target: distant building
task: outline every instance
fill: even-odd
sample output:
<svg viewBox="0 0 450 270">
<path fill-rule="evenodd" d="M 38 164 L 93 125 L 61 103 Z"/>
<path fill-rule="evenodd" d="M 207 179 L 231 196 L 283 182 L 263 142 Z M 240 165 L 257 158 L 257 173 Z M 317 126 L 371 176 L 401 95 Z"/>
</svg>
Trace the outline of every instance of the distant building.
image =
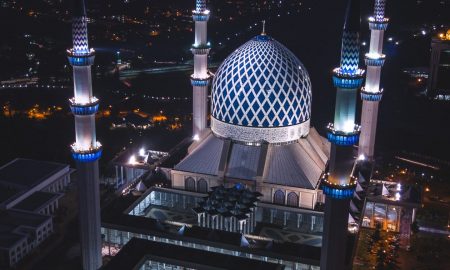
<svg viewBox="0 0 450 270">
<path fill-rule="evenodd" d="M 50 236 L 53 231 L 53 224 L 51 216 L 39 214 L 35 214 L 31 212 L 25 212 L 17 210 L 0 210 L 0 268 L 2 269 L 14 266 L 35 248 L 41 244 L 44 240 Z"/>
<path fill-rule="evenodd" d="M 29 253 L 53 233 L 53 226 L 52 215 L 58 207 L 58 202 L 70 180 L 70 176 L 73 171 L 68 165 L 64 164 L 49 162 L 26 159 L 15 159 L 0 168 L 0 268 L 14 266 Z"/>
<path fill-rule="evenodd" d="M 361 227 L 376 228 L 378 225 L 383 230 L 398 232 L 403 240 L 404 239 L 408 244 L 411 231 L 411 225 L 415 220 L 417 209 L 421 208 L 421 191 L 416 187 L 409 185 L 401 185 L 400 183 L 384 181 L 371 180 L 363 196 L 365 196 L 365 201 L 363 210 Z"/>
<path fill-rule="evenodd" d="M 431 46 L 431 50 L 430 69 L 428 83 L 427 96 L 433 99 L 444 100 L 450 100 L 450 33 L 450 29 L 444 34 L 439 34 L 438 37 L 432 38 Z"/>
</svg>

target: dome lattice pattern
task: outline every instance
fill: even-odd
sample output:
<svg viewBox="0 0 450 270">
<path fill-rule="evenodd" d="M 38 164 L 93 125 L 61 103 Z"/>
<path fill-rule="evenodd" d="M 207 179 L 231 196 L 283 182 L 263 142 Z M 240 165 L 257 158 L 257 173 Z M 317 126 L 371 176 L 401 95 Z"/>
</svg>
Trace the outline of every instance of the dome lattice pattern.
<svg viewBox="0 0 450 270">
<path fill-rule="evenodd" d="M 296 56 L 280 43 L 267 36 L 257 36 L 243 45 L 231 54 L 221 65 L 215 75 L 212 88 L 212 116 L 216 119 L 229 124 L 252 127 L 278 127 L 296 125 L 304 122 L 310 119 L 311 97 L 311 84 L 308 73 Z"/>
</svg>

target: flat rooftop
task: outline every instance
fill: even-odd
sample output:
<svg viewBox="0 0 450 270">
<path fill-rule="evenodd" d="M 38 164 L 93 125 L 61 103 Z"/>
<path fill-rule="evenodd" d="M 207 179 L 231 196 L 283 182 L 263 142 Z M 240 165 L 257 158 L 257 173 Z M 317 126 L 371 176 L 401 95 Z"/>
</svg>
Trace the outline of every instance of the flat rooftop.
<svg viewBox="0 0 450 270">
<path fill-rule="evenodd" d="M 160 262 L 183 267 L 202 270 L 205 269 L 244 269 L 249 270 L 253 269 L 264 270 L 280 270 L 285 269 L 283 265 L 260 261 L 229 255 L 222 254 L 168 244 L 141 239 L 134 238 L 129 241 L 113 259 L 105 266 L 100 269 L 107 270 L 114 270 L 139 269 L 142 265 L 148 261 Z"/>
<path fill-rule="evenodd" d="M 53 201 L 61 197 L 62 195 L 63 194 L 40 191 L 37 191 L 13 207 L 13 209 L 34 212 L 40 209 L 44 206 L 49 204 Z"/>
<path fill-rule="evenodd" d="M 39 184 L 62 170 L 69 170 L 69 165 L 59 163 L 27 159 L 18 158 L 0 167 L 0 204 L 9 200 L 29 189 Z"/>
<path fill-rule="evenodd" d="M 51 162 L 34 160 L 28 159 L 23 159 L 19 158 L 14 160 L 0 168 L 0 184 L 3 184 L 15 186 L 19 186 L 24 188 L 33 186 L 37 184 L 61 170 L 69 166 L 65 164 Z"/>
</svg>

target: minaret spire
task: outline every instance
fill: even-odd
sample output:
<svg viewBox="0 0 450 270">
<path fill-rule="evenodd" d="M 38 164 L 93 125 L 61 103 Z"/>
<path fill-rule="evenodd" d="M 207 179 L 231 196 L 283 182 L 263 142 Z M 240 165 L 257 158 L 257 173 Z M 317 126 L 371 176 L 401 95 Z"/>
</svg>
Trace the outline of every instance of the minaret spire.
<svg viewBox="0 0 450 270">
<path fill-rule="evenodd" d="M 101 251 L 100 210 L 98 161 L 102 152 L 102 145 L 96 140 L 95 121 L 95 115 L 98 110 L 99 104 L 99 100 L 93 96 L 91 77 L 91 66 L 94 62 L 95 51 L 89 48 L 88 41 L 87 21 L 86 10 L 83 0 L 74 0 L 74 4 L 72 24 L 73 47 L 68 50 L 68 59 L 73 68 L 74 96 L 70 101 L 71 110 L 75 117 L 75 133 L 76 141 L 71 147 L 72 155 L 77 165 L 77 180 L 79 199 L 80 236 L 83 265 L 83 270 L 92 270 L 100 268 L 102 264 Z"/>
<path fill-rule="evenodd" d="M 362 107 L 361 124 L 361 138 L 359 144 L 359 154 L 371 161 L 373 161 L 378 113 L 379 102 L 381 101 L 383 91 L 380 87 L 380 83 L 381 69 L 385 61 L 385 55 L 382 53 L 383 49 L 383 42 L 384 32 L 388 25 L 388 19 L 384 17 L 386 0 L 375 0 L 373 17 L 369 17 L 369 27 L 371 31 L 371 36 L 369 53 L 365 54 L 365 60 L 367 67 L 367 73 L 365 86 L 361 91 L 361 98 L 363 103 Z"/>
<path fill-rule="evenodd" d="M 207 112 L 208 114 L 207 103 L 208 87 L 210 83 L 210 77 L 207 66 L 208 55 L 210 50 L 210 45 L 207 41 L 207 22 L 209 19 L 209 10 L 206 9 L 206 0 L 196 0 L 196 8 L 193 12 L 193 19 L 195 23 L 195 41 L 191 49 L 194 56 L 194 74 L 191 75 L 191 83 L 193 87 L 193 137 L 197 139 L 201 132 L 206 129 L 207 125 Z"/>
<path fill-rule="evenodd" d="M 266 35 L 265 27 L 266 23 L 266 22 L 264 19 L 262 22 L 262 30 L 261 35 Z"/>
<path fill-rule="evenodd" d="M 324 229 L 322 241 L 321 269 L 325 270 L 336 269 L 346 269 L 349 263 L 345 261 L 346 253 L 348 225 L 349 204 L 356 186 L 356 179 L 353 174 L 354 162 L 354 144 L 358 142 L 359 136 L 359 126 L 355 124 L 356 101 L 357 91 L 362 84 L 364 71 L 359 68 L 360 0 L 349 0 L 347 7 L 342 39 L 340 66 L 333 70 L 333 83 L 337 89 L 334 122 L 329 124 L 327 137 L 331 144 L 331 152 L 328 171 L 324 175 L 322 182 L 322 188 L 326 197 L 325 208 Z"/>
</svg>

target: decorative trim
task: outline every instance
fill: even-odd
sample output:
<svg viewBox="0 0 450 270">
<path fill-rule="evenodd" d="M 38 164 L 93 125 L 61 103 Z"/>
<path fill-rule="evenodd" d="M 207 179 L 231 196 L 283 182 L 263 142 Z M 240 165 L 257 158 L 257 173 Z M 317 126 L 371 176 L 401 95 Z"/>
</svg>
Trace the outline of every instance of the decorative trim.
<svg viewBox="0 0 450 270">
<path fill-rule="evenodd" d="M 324 194 L 328 197 L 330 197 L 336 199 L 349 199 L 353 198 L 353 195 L 356 188 L 357 178 L 352 176 L 351 175 L 350 180 L 348 184 L 346 184 L 342 185 L 333 183 L 329 181 L 328 180 L 329 173 L 328 173 L 323 176 L 322 181 L 322 190 Z"/>
<path fill-rule="evenodd" d="M 337 68 L 333 70 L 333 75 L 332 77 L 334 86 L 337 88 L 348 89 L 355 89 L 361 87 L 364 77 L 364 70 L 360 69 L 359 69 L 353 74 L 352 74 L 341 72 L 340 68 Z"/>
<path fill-rule="evenodd" d="M 85 163 L 97 161 L 101 156 L 102 154 L 102 146 L 98 143 L 97 142 L 98 146 L 97 147 L 87 150 L 82 150 L 76 149 L 75 144 L 71 146 L 72 158 L 77 162 Z"/>
<path fill-rule="evenodd" d="M 77 54 L 72 50 L 74 49 L 69 49 L 68 51 L 67 49 L 69 63 L 73 66 L 89 66 L 93 65 L 95 56 L 95 52 L 92 48 L 88 54 Z"/>
<path fill-rule="evenodd" d="M 70 99 L 70 106 L 71 110 L 74 115 L 91 115 L 97 113 L 97 112 L 99 108 L 99 101 L 97 98 L 93 97 L 90 103 L 82 104 L 76 104 L 74 98 Z"/>
<path fill-rule="evenodd" d="M 365 101 L 372 101 L 379 102 L 382 98 L 383 93 L 383 89 L 382 89 L 379 91 L 375 92 L 371 92 L 365 91 L 365 88 L 362 88 L 361 91 L 361 99 Z"/>
<path fill-rule="evenodd" d="M 372 30 L 381 30 L 385 31 L 386 30 L 388 26 L 389 20 L 388 18 L 384 18 L 381 20 L 376 20 L 375 18 L 371 17 L 369 19 L 369 29 Z"/>
<path fill-rule="evenodd" d="M 191 76 L 191 85 L 194 86 L 208 86 L 210 83 L 210 77 L 204 78 L 195 78 Z"/>
<path fill-rule="evenodd" d="M 211 47 L 211 46 L 209 42 L 207 44 L 193 45 L 192 44 L 191 51 L 194 55 L 204 55 L 209 54 Z"/>
<path fill-rule="evenodd" d="M 259 142 L 264 141 L 270 143 L 282 143 L 297 140 L 308 135 L 310 127 L 310 121 L 309 119 L 302 123 L 296 125 L 281 127 L 274 127 L 264 128 L 234 125 L 223 122 L 211 116 L 211 129 L 217 136 L 243 142 Z"/>
<path fill-rule="evenodd" d="M 369 53 L 365 55 L 365 64 L 368 66 L 383 66 L 385 62 L 385 57 L 387 57 L 383 54 L 378 55 L 375 57 Z"/>
<path fill-rule="evenodd" d="M 334 129 L 334 126 L 331 122 L 327 127 L 328 130 L 327 135 L 327 139 L 332 143 L 336 145 L 343 146 L 351 146 L 359 142 L 359 138 L 360 132 L 361 129 L 359 125 L 355 125 L 354 130 L 351 132 L 347 132 L 339 131 Z"/>
<path fill-rule="evenodd" d="M 353 198 L 353 193 L 354 195 L 355 188 L 347 188 L 343 189 L 337 188 L 333 188 L 326 185 L 323 185 L 322 188 L 323 193 L 328 197 L 330 197 L 336 199 L 349 199 Z"/>
<path fill-rule="evenodd" d="M 197 11 L 195 10 L 191 13 L 193 14 L 192 16 L 194 21 L 208 21 L 209 19 L 209 10 L 201 11 Z"/>
</svg>

